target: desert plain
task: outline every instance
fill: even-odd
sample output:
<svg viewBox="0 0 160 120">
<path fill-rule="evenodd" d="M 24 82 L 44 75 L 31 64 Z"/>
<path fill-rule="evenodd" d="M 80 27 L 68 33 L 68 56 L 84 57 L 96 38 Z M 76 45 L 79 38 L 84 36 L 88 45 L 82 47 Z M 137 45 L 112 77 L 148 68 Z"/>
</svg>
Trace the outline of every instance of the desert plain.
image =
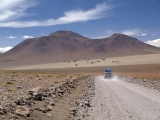
<svg viewBox="0 0 160 120">
<path fill-rule="evenodd" d="M 105 68 L 108 67 L 112 68 L 113 75 L 118 77 L 122 76 L 126 76 L 137 79 L 146 80 L 160 80 L 160 54 L 159 53 L 155 54 L 137 55 L 106 58 L 92 59 L 85 59 L 73 61 L 67 61 L 51 63 L 43 64 L 21 65 L 16 67 L 11 65 L 1 68 L 0 74 L 1 90 L 0 94 L 1 104 L 1 119 L 25 119 L 29 120 L 33 119 L 52 119 L 54 118 L 58 120 L 77 119 L 79 118 L 84 119 L 93 119 L 94 114 L 90 113 L 90 105 L 86 110 L 86 107 L 82 106 L 79 108 L 76 108 L 76 103 L 81 104 L 85 104 L 86 100 L 93 104 L 98 101 L 96 98 L 97 97 L 96 90 L 94 94 L 94 91 L 96 86 L 93 80 L 97 80 L 96 76 L 103 76 Z M 78 109 L 84 112 L 89 111 L 87 114 L 91 115 L 90 117 L 77 113 Z M 52 87 L 58 89 L 57 91 L 53 91 Z M 93 109 L 97 110 L 98 108 L 93 105 Z M 145 86 L 148 87 L 151 83 L 150 83 Z M 47 90 L 48 91 L 53 94 L 48 94 Z M 132 80 L 132 84 L 136 81 Z M 75 82 L 71 83 L 73 79 Z M 102 119 L 106 117 L 103 115 Z M 41 97 L 38 97 L 39 93 Z M 137 83 L 142 83 L 138 81 Z M 104 88 L 108 86 L 104 86 L 103 90 Z M 150 87 L 154 87 L 154 85 Z M 84 96 L 88 96 L 87 98 Z M 101 96 L 103 100 L 103 96 Z M 21 106 L 25 106 L 24 108 Z M 30 111 L 26 113 L 26 111 Z M 74 101 L 79 100 L 76 102 Z M 158 87 L 155 88 L 158 89 Z"/>
<path fill-rule="evenodd" d="M 96 75 L 100 75 L 104 73 L 105 68 L 110 67 L 112 68 L 114 74 L 121 75 L 125 74 L 133 77 L 145 77 L 160 78 L 160 54 L 158 53 L 156 54 L 136 55 L 129 56 L 115 57 L 109 58 L 89 59 L 80 60 L 72 61 L 66 61 L 55 63 L 40 64 L 28 65 L 23 65 L 16 67 L 7 67 L 2 69 L 7 70 L 16 70 L 39 71 L 48 71 L 58 73 L 79 73 Z"/>
<path fill-rule="evenodd" d="M 103 76 L 105 68 L 108 67 L 112 68 L 113 75 L 118 77 L 122 76 L 126 76 L 131 77 L 136 79 L 147 80 L 151 79 L 160 81 L 160 54 L 156 54 L 137 55 L 107 58 L 91 59 L 87 59 L 72 61 L 66 61 L 54 63 L 40 64 L 26 65 L 16 66 L 18 67 L 13 66 L 1 68 L 0 74 L 1 86 L 0 98 L 2 103 L 1 106 L 1 118 L 10 119 L 41 119 L 52 119 L 54 118 L 58 120 L 76 119 L 80 118 L 87 119 L 94 119 L 91 117 L 87 117 L 87 115 L 82 115 L 76 112 L 77 109 L 81 109 L 85 112 L 87 107 L 75 108 L 76 104 L 75 100 L 81 100 L 82 104 L 86 102 L 87 99 L 90 103 L 95 104 L 96 92 L 96 90 L 94 94 L 95 85 L 94 80 L 99 79 L 95 76 Z M 56 88 L 63 92 L 62 93 L 58 91 L 53 92 L 52 88 Z M 94 116 L 94 114 L 91 114 L 90 107 L 87 110 L 89 115 Z M 43 93 L 39 99 L 36 94 L 40 94 Z M 78 80 L 74 83 L 70 82 L 72 80 Z M 93 109 L 99 109 L 93 105 Z M 54 94 L 48 94 L 47 90 L 52 93 Z M 6 107 L 8 103 L 11 107 Z M 24 113 L 28 110 L 31 112 Z M 51 100 L 48 103 L 47 99 Z M 85 98 L 86 95 L 90 97 Z M 27 108 L 20 108 L 24 106 Z M 64 86 L 61 88 L 58 86 Z M 87 91 L 93 91 L 90 93 Z M 46 93 L 48 95 L 42 95 Z M 75 115 L 78 114 L 78 117 Z M 136 83 L 140 83 L 139 81 Z M 105 89 L 105 85 L 103 89 Z"/>
</svg>

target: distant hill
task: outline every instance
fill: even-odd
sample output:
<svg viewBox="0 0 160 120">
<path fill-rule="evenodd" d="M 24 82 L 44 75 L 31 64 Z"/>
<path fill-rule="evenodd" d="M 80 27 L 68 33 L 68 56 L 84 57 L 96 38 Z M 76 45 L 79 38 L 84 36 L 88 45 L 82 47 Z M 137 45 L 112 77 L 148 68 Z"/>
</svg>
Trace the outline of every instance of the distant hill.
<svg viewBox="0 0 160 120">
<path fill-rule="evenodd" d="M 126 35 L 120 34 L 119 34 L 116 33 L 111 36 L 107 38 L 99 39 L 94 40 L 90 42 L 90 46 L 93 47 L 94 47 L 94 52 L 104 52 L 108 54 L 123 55 L 141 54 L 147 54 L 159 52 L 160 48 L 146 44 L 147 43 L 141 42 L 141 41 L 137 39 Z"/>
<path fill-rule="evenodd" d="M 107 38 L 99 39 L 90 39 L 78 34 L 71 31 L 61 31 L 63 30 L 52 33 L 48 36 L 44 36 L 37 38 L 28 39 L 23 41 L 7 52 L 2 54 L 0 54 L 1 59 L 0 60 L 1 63 L 4 62 L 6 63 L 11 62 L 19 63 L 25 61 L 29 63 L 27 64 L 34 63 L 43 63 L 61 61 L 67 61 L 77 59 L 91 58 L 89 59 L 96 58 L 108 57 L 119 56 L 131 55 L 142 54 L 150 54 L 160 52 L 160 48 L 152 46 L 140 41 L 139 40 L 129 36 L 121 34 L 114 34 L 111 36 Z"/>
</svg>

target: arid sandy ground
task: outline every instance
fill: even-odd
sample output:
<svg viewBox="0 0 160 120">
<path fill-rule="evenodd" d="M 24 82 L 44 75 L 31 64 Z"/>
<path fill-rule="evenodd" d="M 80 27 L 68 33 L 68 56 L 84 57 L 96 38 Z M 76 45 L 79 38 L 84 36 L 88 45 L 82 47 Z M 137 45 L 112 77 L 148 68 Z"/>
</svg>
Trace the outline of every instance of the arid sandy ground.
<svg viewBox="0 0 160 120">
<path fill-rule="evenodd" d="M 27 90 L 29 90 L 38 86 L 42 87 L 46 89 L 51 87 L 51 85 L 55 86 L 55 87 L 62 83 L 72 79 L 72 78 L 84 76 L 88 74 L 94 76 L 98 76 L 103 74 L 106 67 L 111 67 L 114 75 L 125 75 L 143 79 L 148 78 L 153 78 L 160 81 L 160 54 L 153 54 L 151 55 L 144 55 L 128 56 L 112 58 L 104 58 L 91 60 L 87 60 L 69 61 L 58 63 L 53 63 L 33 65 L 26 65 L 15 67 L 10 67 L 0 68 L 1 69 L 5 69 L 0 71 L 0 100 L 5 101 L 10 103 L 14 99 L 19 97 L 20 98 L 27 94 Z M 92 106 L 95 111 L 90 111 L 95 113 L 99 110 L 104 110 L 99 114 L 102 114 L 104 118 L 110 117 L 106 115 L 113 115 L 114 118 L 124 118 L 123 113 L 128 119 L 139 118 L 145 118 L 146 113 L 152 114 L 153 110 L 148 106 L 144 106 L 144 104 L 140 104 L 144 99 L 145 100 L 145 103 L 149 103 L 154 106 L 154 110 L 158 113 L 150 116 L 151 119 L 158 119 L 159 115 L 157 106 L 153 102 L 155 100 L 147 100 L 152 98 L 148 91 L 152 91 L 152 90 L 134 86 L 133 83 L 124 82 L 125 86 L 130 86 L 130 88 L 127 88 L 123 85 L 121 85 L 121 81 L 117 82 L 113 81 L 103 84 L 103 81 L 97 83 L 97 78 L 95 79 L 96 83 L 92 82 L 93 87 L 95 85 L 94 84 L 98 87 L 97 92 L 101 92 L 100 96 L 105 103 L 104 105 L 100 106 L 100 108 L 96 108 L 96 104 Z M 69 108 L 73 107 L 73 102 L 79 98 L 84 91 L 86 85 L 87 79 L 83 80 L 85 81 L 81 81 L 76 85 L 76 89 L 71 89 L 71 94 L 67 95 L 67 94 L 59 100 L 54 98 L 55 104 L 51 111 L 47 114 L 38 112 L 38 113 L 33 112 L 28 119 L 35 119 L 35 118 L 39 119 L 42 117 L 45 119 L 52 119 L 53 117 L 58 120 L 63 120 L 68 119 L 70 112 Z M 135 100 L 138 105 L 144 108 L 146 112 L 143 111 L 137 108 L 131 103 L 129 98 L 125 99 L 126 98 L 125 94 L 130 96 L 130 92 L 134 95 L 131 97 Z M 140 94 L 136 94 L 138 92 L 132 89 L 137 89 L 147 90 Z M 130 113 L 124 111 L 121 113 L 118 112 L 122 108 L 118 106 L 121 106 L 125 109 L 128 109 Z M 107 105 L 111 111 L 108 111 L 112 114 L 104 114 Z M 109 107 L 107 103 L 111 104 L 110 101 L 116 104 Z M 113 95 L 108 98 L 109 93 L 112 91 Z M 114 107 L 116 110 L 117 106 L 118 105 L 117 113 L 113 111 Z M 134 111 L 127 108 L 130 107 L 134 107 Z M 93 115 L 87 119 L 92 119 L 94 116 L 94 114 L 90 114 Z M 94 92 L 93 88 L 92 88 L 87 91 Z M 144 98 L 144 92 L 147 95 L 147 99 Z M 116 102 L 121 98 L 123 100 L 120 102 Z M 103 93 L 104 90 L 108 90 L 108 92 Z M 135 110 L 137 109 L 139 110 L 138 114 Z M 156 91 L 154 98 L 158 93 Z M 6 116 L 4 115 L 0 117 L 2 117 L 2 119 Z M 125 95 L 118 95 L 122 93 Z M 18 117 L 23 119 L 25 117 Z M 143 114 L 142 117 L 139 113 Z M 104 86 L 101 90 L 101 86 Z M 114 87 L 114 89 L 108 89 Z M 92 103 L 94 104 L 94 98 Z M 36 107 L 38 105 L 36 101 Z M 33 116 L 38 115 L 39 117 Z M 86 95 L 87 97 L 90 95 Z M 107 97 L 108 99 L 104 98 Z M 139 100 L 135 99 L 138 98 Z M 92 96 L 93 98 L 93 92 Z M 49 116 L 52 115 L 52 117 Z"/>
<path fill-rule="evenodd" d="M 32 101 L 33 98 L 29 98 L 29 93 L 28 91 L 37 91 L 35 94 L 39 91 L 36 90 L 43 89 L 48 91 L 51 88 L 55 89 L 57 87 L 70 81 L 70 80 L 79 78 L 85 76 L 82 74 L 72 74 L 44 72 L 37 72 L 29 71 L 31 72 L 15 71 L 9 71 L 1 70 L 0 73 L 0 120 L 3 119 L 7 120 L 12 119 L 17 119 L 24 120 L 22 119 L 35 120 L 40 120 L 38 119 L 46 120 L 53 119 L 53 117 L 58 120 L 67 119 L 68 115 L 69 115 L 70 111 L 69 109 L 73 106 L 72 103 L 76 99 L 83 93 L 87 79 L 85 80 L 79 80 L 79 82 L 75 84 L 71 84 L 71 87 L 64 84 L 62 88 L 66 90 L 60 90 L 64 93 L 63 94 L 57 92 L 51 96 L 46 96 L 47 94 L 46 92 L 45 95 L 46 99 L 55 100 L 51 102 L 55 103 L 54 104 L 52 108 L 51 106 L 49 107 L 53 109 L 48 111 L 44 106 L 47 105 L 43 100 L 38 100 L 34 99 L 35 102 Z M 29 117 L 26 118 L 23 112 L 23 110 L 20 111 L 21 115 L 16 112 L 18 110 L 18 106 L 22 107 L 23 106 L 29 110 L 32 106 L 32 110 L 29 113 Z M 22 102 L 24 98 L 28 101 L 28 103 L 26 102 L 22 104 L 20 101 Z M 38 110 L 34 110 L 38 108 L 39 109 L 45 110 L 44 111 Z M 38 94 L 42 94 L 42 92 L 39 92 Z M 65 92 L 69 91 L 69 93 L 65 93 Z M 28 116 L 28 113 L 25 115 Z M 27 95 L 28 97 L 27 99 L 26 99 Z"/>
<path fill-rule="evenodd" d="M 106 66 L 113 66 L 128 65 L 132 65 L 149 64 L 156 64 L 160 63 L 160 54 L 151 54 L 147 55 L 143 55 L 127 56 L 117 57 L 109 58 L 105 58 L 89 60 L 88 59 L 84 60 L 72 61 L 68 61 L 57 63 L 40 64 L 34 65 L 25 65 L 17 67 L 13 67 L 3 68 L 6 69 L 20 70 L 33 69 L 46 69 L 61 68 L 65 68 L 82 67 L 89 67 Z"/>
<path fill-rule="evenodd" d="M 110 58 L 105 58 L 90 60 L 72 61 L 68 62 L 54 63 L 43 64 L 33 65 L 25 65 L 17 67 L 7 67 L 3 69 L 6 69 L 30 71 L 37 71 L 57 73 L 79 73 L 97 75 L 102 75 L 106 67 L 111 67 L 114 74 L 119 75 L 125 75 L 123 74 L 130 76 L 144 78 L 142 77 L 147 77 L 156 78 L 160 79 L 160 54 L 152 54 L 148 55 L 143 55 L 129 56 Z M 77 63 L 77 67 L 76 65 Z"/>
</svg>

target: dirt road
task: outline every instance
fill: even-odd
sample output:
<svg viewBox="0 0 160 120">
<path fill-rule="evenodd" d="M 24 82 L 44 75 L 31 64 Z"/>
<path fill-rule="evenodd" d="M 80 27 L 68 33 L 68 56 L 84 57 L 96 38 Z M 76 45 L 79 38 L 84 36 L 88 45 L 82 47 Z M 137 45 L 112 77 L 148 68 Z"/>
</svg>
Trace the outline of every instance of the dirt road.
<svg viewBox="0 0 160 120">
<path fill-rule="evenodd" d="M 89 115 L 90 116 L 86 117 L 86 120 L 134 120 L 160 120 L 160 92 L 157 91 L 152 89 L 148 89 L 142 86 L 141 86 L 118 79 L 118 77 L 114 77 L 113 79 L 109 80 L 105 80 L 102 75 L 95 78 L 95 98 L 91 101 L 92 106 L 89 110 Z"/>
</svg>

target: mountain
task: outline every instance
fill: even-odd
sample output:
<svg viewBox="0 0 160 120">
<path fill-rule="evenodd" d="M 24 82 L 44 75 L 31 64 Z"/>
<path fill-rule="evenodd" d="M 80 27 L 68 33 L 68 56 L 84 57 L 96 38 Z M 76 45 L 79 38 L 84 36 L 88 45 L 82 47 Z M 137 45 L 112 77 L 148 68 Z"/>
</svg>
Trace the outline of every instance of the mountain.
<svg viewBox="0 0 160 120">
<path fill-rule="evenodd" d="M 54 33 L 52 33 L 48 36 L 69 36 L 71 38 L 76 39 L 82 42 L 83 41 L 88 40 L 86 39 L 90 39 L 78 34 L 71 31 L 67 31 L 61 30 Z"/>
<path fill-rule="evenodd" d="M 121 55 L 124 54 L 124 55 L 141 54 L 147 54 L 159 52 L 160 48 L 158 48 L 154 46 L 149 45 L 137 39 L 126 35 L 116 33 L 111 36 L 111 37 L 100 39 L 93 40 L 90 45 L 93 47 L 94 47 L 94 51 L 97 52 L 107 52 L 109 54 L 115 54 L 113 53 L 117 54 L 117 53 Z"/>
<path fill-rule="evenodd" d="M 150 54 L 160 52 L 160 48 L 149 45 L 140 41 L 139 40 L 129 36 L 121 34 L 116 33 L 111 36 L 107 38 L 99 39 L 90 39 L 78 34 L 71 31 L 63 31 L 62 30 L 51 34 L 47 36 L 43 36 L 38 38 L 33 38 L 25 40 L 17 45 L 12 49 L 5 53 L 0 55 L 1 59 L 0 61 L 8 63 L 9 62 L 14 62 L 19 63 L 24 61 L 32 63 L 43 63 L 60 61 L 64 61 L 78 59 L 83 59 L 84 57 L 89 58 L 100 58 L 104 57 L 123 56 L 127 55 L 144 54 Z"/>
</svg>

